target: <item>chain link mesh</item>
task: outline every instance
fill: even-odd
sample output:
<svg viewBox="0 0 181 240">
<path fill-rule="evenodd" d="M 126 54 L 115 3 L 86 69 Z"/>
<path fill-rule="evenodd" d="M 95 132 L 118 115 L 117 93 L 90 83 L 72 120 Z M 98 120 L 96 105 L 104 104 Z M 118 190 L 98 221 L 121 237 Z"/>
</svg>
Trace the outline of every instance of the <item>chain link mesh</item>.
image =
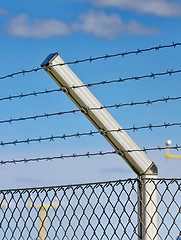
<svg viewBox="0 0 181 240">
<path fill-rule="evenodd" d="M 0 190 L 0 239 L 6 240 L 25 239 L 39 240 L 50 239 L 107 239 L 138 239 L 138 227 L 140 219 L 138 216 L 138 185 L 141 181 L 137 179 L 129 179 L 123 180 L 89 184 L 74 185 L 40 188 L 5 190 Z M 158 217 L 158 239 L 177 239 L 181 231 L 181 180 L 177 179 L 159 179 L 156 183 L 155 190 L 158 190 L 158 203 L 157 207 Z M 149 181 L 154 181 L 150 179 L 144 181 L 144 185 Z M 150 194 L 150 202 L 151 198 L 152 194 Z"/>
</svg>

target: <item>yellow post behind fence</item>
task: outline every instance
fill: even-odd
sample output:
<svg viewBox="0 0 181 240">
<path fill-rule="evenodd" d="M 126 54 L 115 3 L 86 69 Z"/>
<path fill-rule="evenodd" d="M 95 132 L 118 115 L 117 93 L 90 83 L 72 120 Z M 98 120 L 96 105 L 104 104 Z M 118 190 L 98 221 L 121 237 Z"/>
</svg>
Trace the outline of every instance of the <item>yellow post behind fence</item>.
<svg viewBox="0 0 181 240">
<path fill-rule="evenodd" d="M 47 233 L 46 228 L 46 224 L 47 210 L 52 209 L 50 208 L 57 209 L 58 207 L 58 201 L 57 197 L 55 200 L 55 204 L 53 205 L 37 205 L 33 204 L 32 198 L 30 198 L 28 206 L 30 208 L 34 208 L 39 209 L 39 213 L 38 211 L 39 217 L 39 224 L 38 239 L 41 240 L 45 240 L 46 238 Z"/>
<path fill-rule="evenodd" d="M 5 197 L 0 205 L 0 207 L 6 207 L 7 206 Z"/>
<path fill-rule="evenodd" d="M 171 140 L 168 140 L 166 144 L 166 156 L 165 154 L 166 159 L 173 158 L 181 159 L 181 155 L 173 155 L 169 154 L 169 147 L 171 143 Z"/>
</svg>

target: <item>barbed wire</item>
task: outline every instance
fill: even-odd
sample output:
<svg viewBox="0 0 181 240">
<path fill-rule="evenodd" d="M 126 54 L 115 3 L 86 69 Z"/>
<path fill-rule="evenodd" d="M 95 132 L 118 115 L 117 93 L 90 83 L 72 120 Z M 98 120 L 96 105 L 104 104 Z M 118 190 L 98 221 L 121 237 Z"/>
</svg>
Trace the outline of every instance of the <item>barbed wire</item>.
<svg viewBox="0 0 181 240">
<path fill-rule="evenodd" d="M 115 154 L 118 152 L 114 151 L 108 151 L 104 152 L 102 151 L 98 151 L 100 152 L 92 153 L 88 152 L 84 154 L 80 154 L 74 153 L 70 155 L 64 155 L 62 154 L 58 156 L 48 157 L 30 158 L 8 160 L 1 160 L 0 163 L 2 165 L 10 163 L 14 163 L 14 164 L 23 162 L 25 163 L 32 162 L 49 161 L 60 159 L 73 158 L 83 157 L 87 157 L 89 158 L 95 156 L 101 156 Z M 157 146 L 159 147 L 145 148 L 144 147 L 141 149 L 134 149 L 130 150 L 122 151 L 123 153 L 136 152 L 143 152 L 147 153 L 149 151 L 154 151 L 158 150 L 161 151 L 167 149 L 167 147 L 163 147 Z M 175 146 L 170 146 L 169 149 L 173 150 L 173 149 L 178 151 L 181 147 L 181 146 L 180 146 L 176 144 Z"/>
<path fill-rule="evenodd" d="M 99 82 L 90 83 L 81 85 L 79 86 L 75 86 L 67 88 L 67 90 L 72 89 L 78 88 L 85 87 L 85 86 L 89 88 L 90 87 L 101 85 L 116 83 L 119 83 L 131 80 L 135 80 L 137 81 L 146 78 L 154 78 L 154 80 L 156 76 L 162 76 L 167 75 L 172 76 L 172 74 L 179 73 L 181 73 L 181 69 L 175 70 L 171 69 L 173 70 L 167 70 L 164 72 L 153 73 L 140 76 L 136 76 L 124 78 L 121 78 L 113 80 L 106 80 Z M 60 87 L 59 89 L 55 89 L 49 90 L 45 89 L 44 91 L 34 91 L 30 93 L 23 93 L 16 95 L 11 95 L 1 98 L 0 97 L 0 101 L 8 100 L 12 100 L 17 98 L 21 99 L 25 97 L 31 96 L 35 96 L 37 97 L 39 95 L 52 93 L 57 92 L 63 92 L 63 91 Z"/>
<path fill-rule="evenodd" d="M 130 103 L 122 103 L 118 104 L 101 106 L 102 107 L 96 108 L 84 108 L 87 112 L 91 110 L 100 110 L 105 108 L 106 109 L 114 108 L 117 109 L 121 107 L 129 106 L 144 105 L 150 105 L 154 103 L 163 102 L 173 101 L 180 100 L 181 98 L 181 96 L 177 96 L 179 97 L 165 97 L 158 99 L 151 100 L 149 99 L 145 101 L 139 102 L 133 102 L 133 101 Z M 35 120 L 39 118 L 46 118 L 54 116 L 58 116 L 68 114 L 74 114 L 82 111 L 79 109 L 73 109 L 75 110 L 61 111 L 63 112 L 45 113 L 40 115 L 30 116 L 26 117 L 14 118 L 3 120 L 0 121 L 0 124 L 9 123 L 21 121 L 30 120 Z"/>
<path fill-rule="evenodd" d="M 97 60 L 106 59 L 120 56 L 125 57 L 126 55 L 135 54 L 137 55 L 144 52 L 147 52 L 155 50 L 157 51 L 164 48 L 174 48 L 177 46 L 181 46 L 181 44 L 180 42 L 174 43 L 167 45 L 161 45 L 153 47 L 141 49 L 135 50 L 134 51 L 122 52 L 114 54 L 106 54 L 102 56 L 95 57 L 91 57 L 79 60 L 72 61 L 66 62 L 68 63 L 59 64 L 57 65 L 62 66 L 66 64 L 70 64 L 68 65 L 82 63 L 86 62 L 90 62 L 90 63 Z M 38 71 L 44 68 L 40 67 L 37 67 L 29 70 L 24 70 L 16 72 L 14 72 L 10 74 L 0 77 L 0 80 L 8 78 L 12 78 L 16 75 L 23 75 L 27 73 L 37 72 Z M 54 66 L 56 66 L 55 64 Z"/>
<path fill-rule="evenodd" d="M 181 127 L 181 123 L 166 123 L 154 125 L 150 123 L 149 125 L 136 127 L 134 124 L 133 127 L 119 129 L 109 130 L 108 131 L 101 129 L 100 131 L 96 130 L 97 131 L 92 131 L 80 133 L 79 132 L 71 134 L 65 134 L 57 136 L 50 135 L 52 136 L 48 137 L 44 137 L 34 138 L 31 139 L 29 138 L 25 140 L 16 140 L 8 142 L 4 142 L 2 141 L 0 142 L 0 146 L 13 145 L 21 144 L 26 143 L 28 144 L 32 142 L 37 142 L 41 143 L 43 141 L 53 141 L 57 139 L 61 139 L 65 140 L 68 138 L 78 137 L 79 138 L 83 136 L 92 136 L 101 133 L 101 130 L 105 135 L 112 132 L 122 132 L 123 130 L 128 131 L 134 130 L 132 131 L 134 132 L 143 129 L 153 130 L 155 128 L 165 128 L 170 127 L 177 126 Z"/>
<path fill-rule="evenodd" d="M 26 94 L 22 93 L 17 95 L 10 95 L 6 97 L 0 98 L 0 101 L 8 100 L 12 100 L 17 98 L 21 99 L 25 97 L 32 96 L 38 97 L 37 96 L 39 95 L 46 94 L 50 93 L 64 91 L 61 89 L 56 89 L 48 90 L 44 89 L 46 90 L 36 92 L 34 91 L 30 93 L 24 93 Z"/>
</svg>

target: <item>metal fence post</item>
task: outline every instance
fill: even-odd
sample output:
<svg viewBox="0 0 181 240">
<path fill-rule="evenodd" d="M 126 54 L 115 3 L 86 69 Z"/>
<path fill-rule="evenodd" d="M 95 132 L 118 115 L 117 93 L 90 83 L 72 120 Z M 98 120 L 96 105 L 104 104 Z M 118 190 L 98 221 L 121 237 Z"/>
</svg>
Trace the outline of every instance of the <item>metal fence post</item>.
<svg viewBox="0 0 181 240">
<path fill-rule="evenodd" d="M 152 175 L 144 174 L 146 175 L 139 176 L 138 181 L 138 239 L 141 240 L 158 240 L 158 200 L 157 179 L 158 175 Z"/>
<path fill-rule="evenodd" d="M 157 193 L 154 182 L 152 183 L 148 183 L 143 179 L 157 176 L 158 171 L 156 165 L 151 161 L 113 117 L 83 83 L 73 71 L 69 67 L 57 53 L 53 53 L 46 58 L 41 65 L 45 70 L 54 80 L 92 123 L 112 146 L 116 151 L 127 163 L 137 175 L 141 176 L 139 192 L 139 239 L 148 240 L 157 240 L 157 211 L 156 213 L 157 205 Z"/>
</svg>

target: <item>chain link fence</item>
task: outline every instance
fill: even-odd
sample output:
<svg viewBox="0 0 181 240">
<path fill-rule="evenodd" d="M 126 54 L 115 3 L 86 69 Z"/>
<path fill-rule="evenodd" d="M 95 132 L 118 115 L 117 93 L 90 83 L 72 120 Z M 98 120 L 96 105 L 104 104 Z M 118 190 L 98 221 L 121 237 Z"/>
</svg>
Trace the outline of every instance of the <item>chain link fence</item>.
<svg viewBox="0 0 181 240">
<path fill-rule="evenodd" d="M 142 217 L 138 217 L 138 185 L 141 181 L 137 179 L 129 179 L 127 180 L 122 180 L 90 184 L 72 185 L 52 187 L 24 189 L 4 190 L 0 190 L 0 239 L 5 240 L 30 239 L 34 240 L 57 239 L 94 239 L 114 239 L 138 239 L 138 227 Z M 158 203 L 157 207 L 158 217 L 158 227 L 157 234 L 158 239 L 178 239 L 181 232 L 181 179 L 157 179 L 154 190 L 158 191 Z M 142 184 L 146 184 L 153 179 L 147 179 Z M 150 193 L 150 200 L 151 202 L 152 193 Z M 153 235 L 151 239 L 157 239 Z"/>
</svg>

